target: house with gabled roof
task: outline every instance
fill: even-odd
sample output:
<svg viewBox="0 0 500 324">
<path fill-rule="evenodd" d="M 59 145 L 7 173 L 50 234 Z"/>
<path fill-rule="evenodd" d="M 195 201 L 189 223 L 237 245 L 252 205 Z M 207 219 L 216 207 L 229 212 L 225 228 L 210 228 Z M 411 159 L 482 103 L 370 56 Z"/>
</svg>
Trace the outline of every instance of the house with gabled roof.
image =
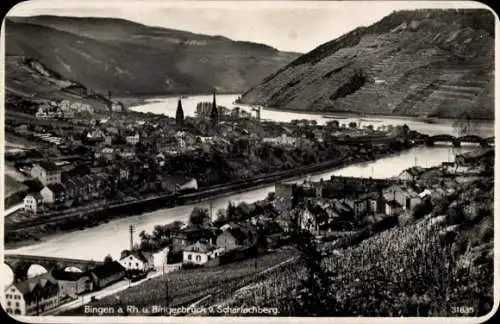
<svg viewBox="0 0 500 324">
<path fill-rule="evenodd" d="M 43 202 L 43 198 L 39 192 L 32 192 L 34 193 L 30 193 L 24 197 L 23 202 L 24 207 L 24 211 L 30 212 L 34 214 L 36 214 L 38 211 Z"/>
<path fill-rule="evenodd" d="M 188 246 L 183 249 L 183 264 L 189 264 L 202 265 L 217 257 L 223 253 L 222 249 L 213 244 L 209 243 L 203 243 L 198 241 L 198 242 Z"/>
<path fill-rule="evenodd" d="M 37 179 L 44 185 L 61 182 L 61 170 L 56 164 L 51 161 L 40 161 L 34 165 L 30 172 L 32 177 Z"/>
<path fill-rule="evenodd" d="M 49 273 L 44 273 L 20 282 L 15 282 L 5 288 L 5 311 L 10 314 L 17 315 L 36 315 L 59 306 L 59 287 L 57 282 Z"/>
<path fill-rule="evenodd" d="M 67 297 L 74 298 L 83 293 L 93 291 L 93 286 L 92 281 L 88 272 L 55 271 L 51 274 L 58 283 L 60 292 L 60 297 L 63 298 Z"/>
<path fill-rule="evenodd" d="M 107 286 L 124 278 L 125 276 L 125 269 L 120 263 L 116 261 L 107 262 L 94 268 L 89 272 L 91 277 L 94 289 L 101 289 Z"/>
<path fill-rule="evenodd" d="M 47 185 L 40 191 L 40 195 L 41 195 L 43 199 L 43 203 L 52 204 L 59 204 L 64 202 L 65 200 L 65 186 L 60 183 L 52 183 Z"/>
<path fill-rule="evenodd" d="M 229 251 L 238 248 L 245 247 L 249 247 L 255 245 L 257 241 L 257 232 L 255 226 L 247 223 L 237 224 L 231 223 L 222 227 L 222 232 L 217 236 L 216 241 L 217 246 L 225 251 Z"/>
<path fill-rule="evenodd" d="M 418 179 L 425 171 L 425 169 L 421 167 L 415 166 L 416 167 L 412 167 L 401 172 L 398 177 L 400 180 L 407 181 L 414 181 Z"/>
<path fill-rule="evenodd" d="M 128 271 L 133 270 L 137 270 L 146 272 L 152 270 L 154 267 L 154 263 L 153 254 L 148 252 L 136 250 L 130 251 L 131 250 L 126 250 L 122 252 L 120 260 L 120 264 Z"/>
</svg>

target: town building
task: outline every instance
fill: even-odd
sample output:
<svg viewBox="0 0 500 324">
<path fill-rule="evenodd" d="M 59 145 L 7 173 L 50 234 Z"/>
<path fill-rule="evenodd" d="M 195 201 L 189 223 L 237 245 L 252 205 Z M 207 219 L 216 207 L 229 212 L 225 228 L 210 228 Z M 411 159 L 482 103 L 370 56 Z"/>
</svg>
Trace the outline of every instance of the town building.
<svg viewBox="0 0 500 324">
<path fill-rule="evenodd" d="M 257 235 L 256 228 L 250 224 L 246 223 L 240 224 L 227 224 L 222 228 L 222 233 L 219 234 L 216 239 L 216 245 L 224 251 L 229 251 L 237 248 L 253 246 L 257 240 Z"/>
<path fill-rule="evenodd" d="M 417 180 L 424 172 L 426 170 L 420 167 L 412 167 L 400 173 L 398 177 L 400 180 L 407 181 L 413 181 Z"/>
<path fill-rule="evenodd" d="M 292 207 L 293 193 L 293 184 L 285 183 L 276 183 L 275 186 L 275 199 L 274 201 L 276 209 L 281 212 L 285 211 L 289 211 Z"/>
<path fill-rule="evenodd" d="M 319 232 L 319 225 L 314 214 L 306 207 L 301 213 L 298 220 L 298 225 L 301 230 L 310 232 L 311 233 L 317 235 Z"/>
<path fill-rule="evenodd" d="M 33 166 L 30 173 L 32 177 L 37 179 L 44 185 L 52 184 L 61 182 L 61 171 L 59 167 L 54 163 L 50 161 L 41 161 Z"/>
<path fill-rule="evenodd" d="M 52 274 L 54 279 L 58 281 L 60 298 L 74 298 L 83 293 L 93 291 L 93 286 L 92 281 L 88 273 L 84 272 L 55 271 Z"/>
<path fill-rule="evenodd" d="M 382 194 L 375 193 L 377 194 L 372 194 L 369 200 L 369 212 L 375 214 L 384 213 L 385 211 L 385 201 L 386 201 Z"/>
<path fill-rule="evenodd" d="M 90 276 L 94 289 L 101 289 L 107 286 L 124 278 L 125 276 L 125 269 L 120 263 L 116 261 L 107 262 L 94 268 L 94 269 L 90 270 Z"/>
<path fill-rule="evenodd" d="M 56 280 L 48 273 L 44 273 L 21 282 L 16 282 L 10 285 L 5 288 L 5 310 L 8 314 L 19 315 L 36 315 L 54 308 L 59 305 L 59 286 Z"/>
<path fill-rule="evenodd" d="M 467 152 L 463 154 L 458 155 L 455 157 L 455 161 L 458 166 L 469 166 L 477 164 L 480 159 L 481 159 L 488 156 L 494 156 L 495 153 L 493 149 L 489 148 L 481 148 L 473 151 Z"/>
<path fill-rule="evenodd" d="M 412 210 L 417 204 L 421 203 L 421 199 L 418 192 L 410 186 L 397 184 L 388 187 L 383 190 L 383 195 L 386 200 L 395 200 L 401 205 L 404 210 Z"/>
<path fill-rule="evenodd" d="M 145 272 L 152 270 L 154 267 L 154 261 L 153 256 L 151 253 L 143 251 L 134 251 L 126 250 L 121 253 L 120 264 L 128 271 L 133 270 L 137 270 Z"/>
<path fill-rule="evenodd" d="M 396 216 L 400 214 L 403 209 L 400 203 L 395 200 L 390 200 L 386 202 L 386 209 L 385 211 L 386 215 L 391 216 Z"/>
<path fill-rule="evenodd" d="M 125 137 L 126 144 L 127 143 L 131 145 L 135 145 L 139 143 L 140 141 L 140 136 L 138 132 L 136 132 L 132 134 L 127 134 Z"/>
<path fill-rule="evenodd" d="M 288 136 L 288 135 L 284 133 L 280 136 L 276 137 L 267 137 L 262 139 L 263 142 L 268 143 L 286 146 L 295 145 L 298 140 L 296 139 L 298 138 Z"/>
<path fill-rule="evenodd" d="M 86 138 L 91 141 L 100 141 L 104 140 L 105 136 L 103 131 L 101 129 L 97 128 L 93 130 L 92 130 L 87 133 Z"/>
<path fill-rule="evenodd" d="M 196 242 L 196 243 L 186 247 L 183 250 L 183 264 L 190 264 L 201 265 L 205 264 L 211 260 L 218 257 L 222 253 L 222 249 L 210 243 L 206 243 Z"/>
<path fill-rule="evenodd" d="M 52 183 L 47 185 L 40 191 L 40 192 L 41 197 L 42 195 L 43 203 L 52 204 L 59 204 L 64 202 L 65 200 L 65 188 L 62 184 L 58 183 Z"/>
<path fill-rule="evenodd" d="M 43 202 L 43 197 L 37 192 L 38 193 L 33 193 L 29 194 L 23 199 L 24 211 L 29 212 L 36 214 L 39 210 L 39 209 Z"/>
<path fill-rule="evenodd" d="M 208 102 L 201 102 L 197 104 L 195 113 L 198 118 L 202 120 L 208 118 L 209 118 L 210 115 L 213 107 L 212 103 Z"/>
<path fill-rule="evenodd" d="M 197 242 L 213 244 L 215 237 L 213 230 L 208 228 L 193 226 L 189 226 L 176 231 L 171 234 L 172 242 L 172 247 L 174 251 L 182 250 L 186 247 L 191 245 Z"/>
</svg>

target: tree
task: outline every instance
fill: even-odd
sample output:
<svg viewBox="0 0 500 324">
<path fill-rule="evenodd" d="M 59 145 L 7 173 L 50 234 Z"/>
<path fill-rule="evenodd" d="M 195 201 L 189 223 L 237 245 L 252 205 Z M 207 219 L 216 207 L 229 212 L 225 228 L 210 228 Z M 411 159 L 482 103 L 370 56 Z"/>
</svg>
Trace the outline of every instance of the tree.
<svg viewBox="0 0 500 324">
<path fill-rule="evenodd" d="M 216 221 L 219 222 L 227 222 L 228 220 L 227 214 L 225 210 L 223 209 L 219 209 L 217 212 L 216 217 Z"/>
<path fill-rule="evenodd" d="M 236 218 L 237 213 L 235 205 L 230 201 L 229 203 L 228 201 L 228 206 L 226 210 L 226 216 L 228 220 L 235 220 Z"/>
<path fill-rule="evenodd" d="M 109 254 L 104 258 L 104 262 L 107 263 L 113 262 L 113 260 L 110 254 Z"/>
<path fill-rule="evenodd" d="M 210 216 L 208 209 L 197 207 L 195 207 L 192 211 L 190 215 L 189 222 L 193 225 L 202 225 L 210 222 L 211 221 Z"/>
<path fill-rule="evenodd" d="M 308 129 L 305 133 L 306 138 L 309 140 L 313 141 L 315 140 L 315 136 L 314 132 L 313 132 L 309 130 Z"/>
<path fill-rule="evenodd" d="M 294 316 L 316 316 L 335 315 L 336 299 L 330 288 L 332 273 L 324 268 L 323 263 L 323 258 L 319 248 L 316 244 L 313 237 L 309 232 L 299 231 L 292 232 L 292 240 L 301 254 L 301 258 L 305 265 L 307 270 L 306 278 L 301 281 L 298 288 L 298 294 L 288 301 L 292 307 L 292 312 Z"/>
<path fill-rule="evenodd" d="M 340 125 L 338 120 L 331 120 L 326 123 L 326 127 L 330 129 L 337 129 L 341 126 Z"/>
<path fill-rule="evenodd" d="M 355 129 L 356 127 L 357 129 L 357 123 L 353 121 L 348 124 L 349 128 Z"/>
<path fill-rule="evenodd" d="M 370 124 L 370 125 L 367 126 L 368 129 L 372 131 L 374 130 L 374 126 Z"/>
</svg>

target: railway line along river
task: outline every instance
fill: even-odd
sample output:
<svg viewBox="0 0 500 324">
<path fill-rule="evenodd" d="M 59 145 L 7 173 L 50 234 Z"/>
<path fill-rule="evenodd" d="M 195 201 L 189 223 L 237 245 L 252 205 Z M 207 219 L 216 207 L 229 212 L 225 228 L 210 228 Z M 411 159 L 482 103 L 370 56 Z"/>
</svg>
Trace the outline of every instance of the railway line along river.
<svg viewBox="0 0 500 324">
<path fill-rule="evenodd" d="M 129 246 L 129 234 L 128 230 L 130 223 L 135 226 L 135 242 L 139 241 L 138 234 L 143 230 L 148 232 L 152 231 L 155 225 L 168 223 L 177 220 L 186 222 L 192 209 L 196 206 L 209 207 L 211 202 L 214 213 L 217 209 L 226 207 L 229 201 L 236 203 L 244 201 L 249 203 L 265 198 L 269 192 L 274 191 L 274 184 L 240 193 L 214 198 L 213 200 L 145 213 L 139 215 L 113 220 L 95 227 L 87 228 L 77 231 L 52 235 L 32 244 L 5 251 L 9 253 L 101 260 L 109 254 L 116 259 L 120 257 L 120 252 Z M 456 154 L 462 153 L 474 149 L 475 145 L 464 144 L 461 148 L 452 148 L 451 143 L 445 144 L 436 143 L 434 147 L 419 146 L 400 153 L 373 161 L 360 163 L 321 172 L 312 176 L 312 180 L 327 179 L 332 175 L 383 178 L 396 176 L 402 171 L 415 165 L 426 167 L 436 166 L 445 161 L 453 161 Z M 376 127 L 380 125 L 399 125 L 406 124 L 413 130 L 430 135 L 443 134 L 456 135 L 451 120 L 441 121 L 434 124 L 429 124 L 409 118 L 385 117 L 364 117 L 362 123 L 371 124 Z M 162 113 L 174 117 L 178 97 L 153 99 L 132 109 L 143 112 Z M 279 121 L 289 121 L 293 119 L 314 119 L 321 123 L 329 119 L 318 115 L 283 112 L 264 109 L 261 114 L 262 118 Z M 211 101 L 211 96 L 194 96 L 183 99 L 183 105 L 186 116 L 194 115 L 196 104 L 202 101 Z M 494 136 L 494 123 L 490 122 L 479 122 L 474 129 L 476 134 L 485 137 Z M 233 103 L 238 95 L 218 95 L 217 102 L 221 105 L 229 108 L 236 107 Z M 342 119 L 341 123 L 347 123 L 354 118 Z M 296 178 L 292 181 L 304 181 Z M 245 105 L 237 105 L 244 109 Z"/>
<path fill-rule="evenodd" d="M 129 235 L 128 228 L 131 223 L 136 227 L 134 242 L 139 242 L 138 234 L 143 230 L 151 232 L 155 225 L 168 223 L 177 220 L 186 222 L 192 209 L 197 206 L 209 208 L 211 202 L 214 213 L 217 209 L 226 207 L 229 201 L 236 203 L 244 201 L 250 203 L 265 198 L 269 192 L 274 191 L 274 184 L 265 187 L 231 195 L 215 198 L 213 200 L 171 208 L 158 210 L 115 220 L 93 227 L 71 232 L 52 235 L 33 244 L 5 251 L 8 253 L 88 259 L 103 260 L 105 256 L 109 254 L 114 258 L 119 258 L 120 252 L 129 246 Z M 322 172 L 311 176 L 311 180 L 328 179 L 331 175 L 343 176 L 385 178 L 396 176 L 402 171 L 416 164 L 425 167 L 435 166 L 445 161 L 453 160 L 455 155 L 472 150 L 477 146 L 465 145 L 460 148 L 455 149 L 448 145 L 437 145 L 433 147 L 420 146 L 400 153 L 373 161 L 355 164 L 348 166 Z M 304 178 L 296 178 L 292 181 L 301 182 Z"/>
</svg>

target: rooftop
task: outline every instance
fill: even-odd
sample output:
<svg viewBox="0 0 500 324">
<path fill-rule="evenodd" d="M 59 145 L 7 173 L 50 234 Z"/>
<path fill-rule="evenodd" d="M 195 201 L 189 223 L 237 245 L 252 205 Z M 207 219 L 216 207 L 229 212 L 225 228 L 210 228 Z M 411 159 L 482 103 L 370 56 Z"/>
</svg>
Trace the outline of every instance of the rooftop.
<svg viewBox="0 0 500 324">
<path fill-rule="evenodd" d="M 54 271 L 52 274 L 54 278 L 54 279 L 58 280 L 69 281 L 76 281 L 83 277 L 88 277 L 88 274 L 84 272 L 79 272 L 61 271 Z"/>
<path fill-rule="evenodd" d="M 216 249 L 218 247 L 214 246 L 216 245 L 197 242 L 197 243 L 191 245 L 185 248 L 183 251 L 190 252 L 196 252 L 207 253 L 212 251 Z"/>
<path fill-rule="evenodd" d="M 402 207 L 400 203 L 395 200 L 390 200 L 386 202 L 386 204 L 393 208 L 400 208 Z"/>
<path fill-rule="evenodd" d="M 65 191 L 65 187 L 60 183 L 54 183 L 52 184 L 48 184 L 47 186 L 52 192 L 56 193 L 60 193 Z"/>
<path fill-rule="evenodd" d="M 91 270 L 91 273 L 95 274 L 98 277 L 104 277 L 121 272 L 125 270 L 122 265 L 118 262 L 117 261 L 113 261 L 111 262 L 105 263 L 102 265 L 100 265 Z"/>
<path fill-rule="evenodd" d="M 37 163 L 39 166 L 47 171 L 58 171 L 59 169 L 59 168 L 56 164 L 51 161 L 45 160 L 47 161 L 41 161 Z"/>
<path fill-rule="evenodd" d="M 131 255 L 135 257 L 137 259 L 144 263 L 148 263 L 151 256 L 151 253 L 142 251 L 134 251 L 126 250 L 122 252 L 120 261 L 121 260 Z"/>
</svg>

